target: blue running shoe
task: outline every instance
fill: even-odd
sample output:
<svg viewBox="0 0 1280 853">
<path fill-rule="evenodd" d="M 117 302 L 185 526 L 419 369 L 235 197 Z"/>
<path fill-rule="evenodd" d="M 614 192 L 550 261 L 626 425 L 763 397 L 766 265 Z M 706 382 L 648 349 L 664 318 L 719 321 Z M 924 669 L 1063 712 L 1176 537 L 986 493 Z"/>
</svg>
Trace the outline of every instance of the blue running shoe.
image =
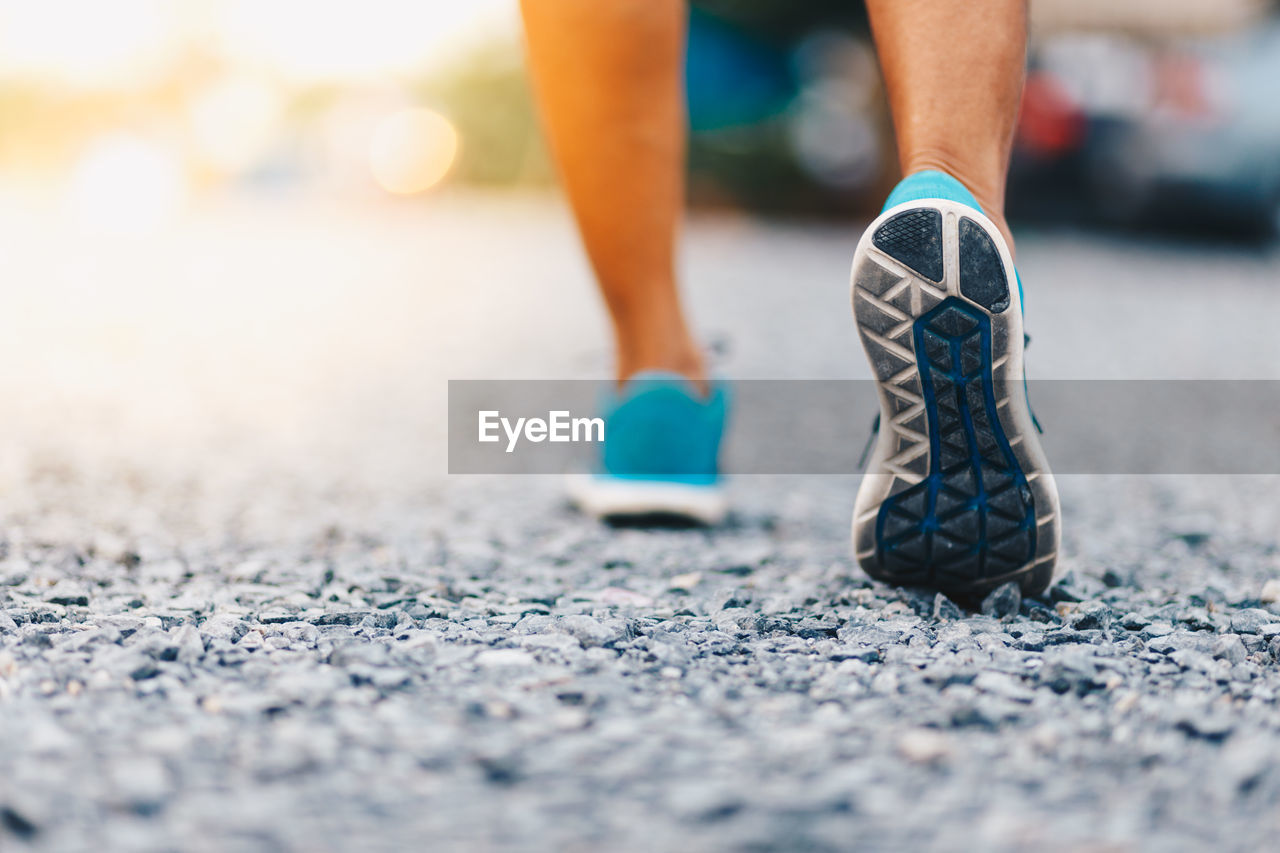
<svg viewBox="0 0 1280 853">
<path fill-rule="evenodd" d="M 727 515 L 727 501 L 717 461 L 727 413 L 727 389 L 714 383 L 704 399 L 689 380 L 675 373 L 653 371 L 636 374 L 605 401 L 605 440 L 595 473 L 570 476 L 569 497 L 584 512 L 614 522 L 653 520 L 715 525 Z"/>
<path fill-rule="evenodd" d="M 854 552 L 862 568 L 874 578 L 897 585 L 929 586 L 972 603 L 1007 581 L 1017 581 L 1025 595 L 1038 595 L 1051 584 L 1060 539 L 1058 495 L 1026 397 L 1023 367 L 1024 341 L 1021 286 L 1006 242 L 966 188 L 946 173 L 927 171 L 908 176 L 890 195 L 883 212 L 861 237 L 852 266 L 852 301 L 857 328 L 877 381 L 881 411 L 875 447 L 857 496 L 853 520 Z"/>
</svg>

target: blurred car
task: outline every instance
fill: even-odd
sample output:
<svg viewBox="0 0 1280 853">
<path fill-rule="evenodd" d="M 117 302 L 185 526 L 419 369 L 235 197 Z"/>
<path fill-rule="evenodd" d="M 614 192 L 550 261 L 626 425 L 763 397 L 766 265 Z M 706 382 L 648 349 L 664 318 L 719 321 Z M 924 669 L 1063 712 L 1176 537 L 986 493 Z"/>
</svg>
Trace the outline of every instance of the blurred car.
<svg viewBox="0 0 1280 853">
<path fill-rule="evenodd" d="M 1280 76 L 1280 22 L 1275 19 L 1225 35 L 1155 43 L 1121 35 L 1073 35 L 1048 38 L 1033 55 L 1016 143 L 1009 208 L 1022 216 L 1082 218 L 1117 224 L 1177 226 L 1244 236 L 1276 236 L 1280 231 L 1280 102 L 1273 93 Z"/>
</svg>

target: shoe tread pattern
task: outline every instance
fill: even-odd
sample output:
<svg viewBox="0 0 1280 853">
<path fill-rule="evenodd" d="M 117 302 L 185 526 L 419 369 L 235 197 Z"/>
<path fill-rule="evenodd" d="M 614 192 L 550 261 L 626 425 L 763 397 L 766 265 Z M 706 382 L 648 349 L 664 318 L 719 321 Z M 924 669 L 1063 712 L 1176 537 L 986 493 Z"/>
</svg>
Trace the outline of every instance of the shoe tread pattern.
<svg viewBox="0 0 1280 853">
<path fill-rule="evenodd" d="M 879 249 L 924 277 L 936 283 L 942 281 L 944 269 L 941 218 L 940 210 L 930 208 L 920 208 L 906 211 L 891 217 L 881 224 L 873 236 L 873 244 Z"/>
<path fill-rule="evenodd" d="M 928 428 L 928 473 L 923 480 L 883 500 L 876 521 L 877 558 L 882 572 L 900 583 L 933 585 L 943 588 L 964 588 L 975 581 L 1009 575 L 1035 559 L 1037 530 L 1034 496 L 999 421 L 993 374 L 991 321 L 984 311 L 952 296 L 914 322 L 913 332 Z"/>
<path fill-rule="evenodd" d="M 959 274 L 959 286 L 963 296 L 997 315 L 1009 307 L 1010 299 L 1007 277 L 998 249 L 985 229 L 969 217 L 961 217 L 958 226 L 959 254 L 962 259 Z"/>
</svg>

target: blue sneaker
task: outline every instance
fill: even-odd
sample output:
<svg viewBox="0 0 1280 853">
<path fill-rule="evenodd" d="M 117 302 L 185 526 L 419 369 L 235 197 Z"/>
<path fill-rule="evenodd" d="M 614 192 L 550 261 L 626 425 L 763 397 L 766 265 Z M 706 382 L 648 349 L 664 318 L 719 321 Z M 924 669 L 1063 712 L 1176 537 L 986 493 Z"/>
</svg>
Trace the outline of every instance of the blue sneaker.
<svg viewBox="0 0 1280 853">
<path fill-rule="evenodd" d="M 709 525 L 720 523 L 727 515 L 727 501 L 717 461 L 727 413 L 727 389 L 714 383 L 704 399 L 689 380 L 675 373 L 652 371 L 636 374 L 606 400 L 603 449 L 594 474 L 571 476 L 569 483 L 570 498 L 584 512 L 611 521 L 646 520 L 678 521 Z"/>
<path fill-rule="evenodd" d="M 852 268 L 852 301 L 857 328 L 877 381 L 881 410 L 875 448 L 858 493 L 853 520 L 854 554 L 870 576 L 892 584 L 928 586 L 969 601 L 979 600 L 998 585 L 1016 580 L 1025 595 L 1041 594 L 1051 583 L 1060 540 L 1058 496 L 1026 398 L 1023 364 L 1024 341 L 1021 287 L 1005 240 L 961 182 L 942 172 L 924 171 L 902 180 L 859 242 Z"/>
</svg>

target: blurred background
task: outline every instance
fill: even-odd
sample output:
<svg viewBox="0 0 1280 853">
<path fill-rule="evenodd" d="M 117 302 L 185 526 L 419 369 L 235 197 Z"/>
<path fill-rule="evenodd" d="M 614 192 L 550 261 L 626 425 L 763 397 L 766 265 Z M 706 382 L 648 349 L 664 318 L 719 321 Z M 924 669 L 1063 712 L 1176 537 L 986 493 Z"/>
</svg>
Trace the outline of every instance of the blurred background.
<svg viewBox="0 0 1280 853">
<path fill-rule="evenodd" d="M 609 351 L 593 287 L 541 141 L 525 78 L 516 0 L 363 0 L 359 4 L 302 0 L 0 0 L 0 400 L 0 497 L 44 520 L 55 516 L 33 499 L 39 483 L 164 481 L 174 497 L 151 506 L 191 506 L 195 488 L 251 494 L 275 468 L 295 478 L 335 465 L 385 496 L 420 486 L 405 470 L 443 472 L 444 379 L 606 376 Z M 1280 24 L 1275 3 L 1246 0 L 1033 0 L 1033 48 L 1009 197 L 1024 270 L 1036 284 L 1028 305 L 1039 377 L 1269 375 L 1280 356 L 1267 319 L 1277 273 L 1271 246 L 1280 223 Z M 843 313 L 848 261 L 858 232 L 896 178 L 889 123 L 862 4 L 848 0 L 697 0 L 692 7 L 688 64 L 691 224 L 685 251 L 693 312 L 721 367 L 741 377 L 860 376 L 864 365 Z M 1177 338 L 1180 345 L 1144 361 L 1097 343 L 1082 362 L 1078 341 L 1097 332 L 1080 294 L 1130 300 L 1151 335 Z M 1197 286 L 1208 277 L 1258 308 L 1235 317 L 1238 334 L 1212 342 L 1199 330 L 1212 295 Z M 825 335 L 822 347 L 776 332 L 779 323 Z M 1155 277 L 1182 301 L 1150 302 Z M 784 278 L 815 297 L 796 301 Z"/>
<path fill-rule="evenodd" d="M 6 193 L 54 191 L 65 214 L 87 230 L 146 234 L 210 195 L 319 189 L 332 198 L 428 194 L 444 186 L 543 187 L 553 180 L 525 83 L 515 0 L 369 0 L 358 4 L 276 0 L 50 0 L 38 3 L 0 0 L 0 173 Z M 1031 67 L 1018 135 L 1011 204 L 1021 220 L 1205 229 L 1258 239 L 1274 236 L 1280 216 L 1280 104 L 1272 93 L 1280 74 L 1280 18 L 1268 0 L 1035 0 Z M 693 3 L 687 81 L 692 129 L 691 192 L 694 205 L 836 215 L 866 215 L 896 178 L 889 123 L 863 8 L 850 0 L 697 0 Z"/>
</svg>

